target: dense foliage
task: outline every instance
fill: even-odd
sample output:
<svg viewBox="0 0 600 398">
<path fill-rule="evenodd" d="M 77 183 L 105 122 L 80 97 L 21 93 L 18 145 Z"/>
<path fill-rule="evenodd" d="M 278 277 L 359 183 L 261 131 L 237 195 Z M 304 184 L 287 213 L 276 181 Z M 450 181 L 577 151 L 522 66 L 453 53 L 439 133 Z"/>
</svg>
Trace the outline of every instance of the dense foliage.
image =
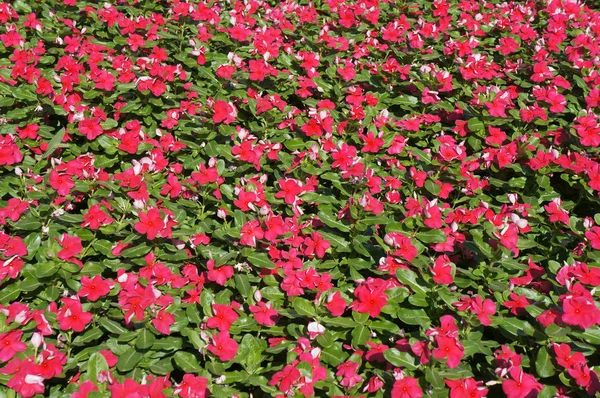
<svg viewBox="0 0 600 398">
<path fill-rule="evenodd" d="M 600 15 L 577 0 L 519 1 L 449 0 L 207 1 L 152 0 L 105 2 L 66 0 L 17 0 L 0 6 L 0 396 L 104 397 L 362 396 L 405 398 L 434 397 L 574 397 L 599 395 L 600 286 L 600 119 Z"/>
</svg>

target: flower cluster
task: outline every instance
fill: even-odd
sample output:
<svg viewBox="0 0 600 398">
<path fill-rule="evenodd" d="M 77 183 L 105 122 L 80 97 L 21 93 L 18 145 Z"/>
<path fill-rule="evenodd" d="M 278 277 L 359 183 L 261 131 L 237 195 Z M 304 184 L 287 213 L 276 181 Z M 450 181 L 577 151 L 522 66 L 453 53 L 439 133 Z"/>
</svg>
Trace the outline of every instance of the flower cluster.
<svg viewBox="0 0 600 398">
<path fill-rule="evenodd" d="M 600 56 L 600 13 L 582 0 L 418 0 L 237 1 L 193 0 L 139 1 L 17 0 L 0 3 L 0 396 L 144 397 L 363 396 L 403 398 L 440 397 L 580 397 L 600 394 Z"/>
</svg>

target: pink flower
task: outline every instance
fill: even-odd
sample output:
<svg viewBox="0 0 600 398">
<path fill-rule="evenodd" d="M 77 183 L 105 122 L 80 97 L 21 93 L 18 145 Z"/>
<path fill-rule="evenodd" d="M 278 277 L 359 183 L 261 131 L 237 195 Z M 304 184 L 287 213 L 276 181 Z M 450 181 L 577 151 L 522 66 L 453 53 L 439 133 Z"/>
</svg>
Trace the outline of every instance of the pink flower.
<svg viewBox="0 0 600 398">
<path fill-rule="evenodd" d="M 461 360 L 464 355 L 464 349 L 458 340 L 454 337 L 453 337 L 439 335 L 434 338 L 436 338 L 437 348 L 433 350 L 432 354 L 435 358 L 440 359 L 447 359 L 446 365 L 450 368 L 454 368 L 459 365 Z"/>
<path fill-rule="evenodd" d="M 113 282 L 104 280 L 101 276 L 97 275 L 91 279 L 84 275 L 81 278 L 81 282 L 82 286 L 77 295 L 80 297 L 87 297 L 91 301 L 95 301 L 109 293 Z"/>
<path fill-rule="evenodd" d="M 418 380 L 412 377 L 407 376 L 399 380 L 396 380 L 393 386 L 391 393 L 391 398 L 421 398 L 423 394 L 422 390 L 418 383 Z"/>
<path fill-rule="evenodd" d="M 206 325 L 210 328 L 217 328 L 220 332 L 225 332 L 229 330 L 231 326 L 231 324 L 237 320 L 239 316 L 229 305 L 219 304 L 213 304 L 212 308 L 215 315 L 209 318 Z"/>
<path fill-rule="evenodd" d="M 140 212 L 139 215 L 140 221 L 135 224 L 134 228 L 138 233 L 142 234 L 146 234 L 148 239 L 152 240 L 165 228 L 165 224 L 163 219 L 160 214 L 159 210 L 155 208 L 150 208 L 147 213 Z"/>
<path fill-rule="evenodd" d="M 77 264 L 81 267 L 84 265 L 74 257 L 78 255 L 83 251 L 82 240 L 78 237 L 71 237 L 64 233 L 63 234 L 61 240 L 56 239 L 60 244 L 63 248 L 57 254 L 58 258 L 62 260 L 72 262 Z"/>
<path fill-rule="evenodd" d="M 170 328 L 173 323 L 175 323 L 175 319 L 173 315 L 165 310 L 163 309 L 157 313 L 155 317 L 152 321 L 153 326 L 161 333 L 166 335 L 170 335 Z"/>
<path fill-rule="evenodd" d="M 340 384 L 350 390 L 357 384 L 363 381 L 362 376 L 358 375 L 357 371 L 360 366 L 360 363 L 352 361 L 347 361 L 337 366 L 336 376 L 342 376 L 343 378 Z"/>
<path fill-rule="evenodd" d="M 254 317 L 258 324 L 263 325 L 268 327 L 276 324 L 279 314 L 277 310 L 272 307 L 272 304 L 259 301 L 256 306 L 249 306 L 249 310 L 254 314 Z"/>
<path fill-rule="evenodd" d="M 513 367 L 509 372 L 512 379 L 505 379 L 502 383 L 502 388 L 507 397 L 508 398 L 536 398 L 543 387 L 531 374 L 524 373 L 522 369 L 518 367 Z"/>
<path fill-rule="evenodd" d="M 213 335 L 212 339 L 212 343 L 207 346 L 207 348 L 210 352 L 219 357 L 220 360 L 224 362 L 231 360 L 235 357 L 238 349 L 238 344 L 235 340 L 231 338 L 228 332 L 222 332 L 217 335 Z"/>
<path fill-rule="evenodd" d="M 17 353 L 25 351 L 27 347 L 25 343 L 21 342 L 23 331 L 13 330 L 8 332 L 0 334 L 0 362 L 7 362 L 13 358 Z"/>
</svg>

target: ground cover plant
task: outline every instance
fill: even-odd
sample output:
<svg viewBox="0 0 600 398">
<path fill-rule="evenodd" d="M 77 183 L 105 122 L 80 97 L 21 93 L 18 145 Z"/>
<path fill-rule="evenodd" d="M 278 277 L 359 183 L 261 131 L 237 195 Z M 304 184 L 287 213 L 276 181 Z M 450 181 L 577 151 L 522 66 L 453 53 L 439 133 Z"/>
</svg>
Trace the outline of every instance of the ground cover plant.
<svg viewBox="0 0 600 398">
<path fill-rule="evenodd" d="M 432 397 L 574 397 L 599 395 L 600 286 L 600 120 L 600 14 L 580 1 L 385 0 L 271 1 L 132 1 L 18 0 L 0 4 L 0 397 L 162 397 L 361 396 L 407 398 Z"/>
</svg>

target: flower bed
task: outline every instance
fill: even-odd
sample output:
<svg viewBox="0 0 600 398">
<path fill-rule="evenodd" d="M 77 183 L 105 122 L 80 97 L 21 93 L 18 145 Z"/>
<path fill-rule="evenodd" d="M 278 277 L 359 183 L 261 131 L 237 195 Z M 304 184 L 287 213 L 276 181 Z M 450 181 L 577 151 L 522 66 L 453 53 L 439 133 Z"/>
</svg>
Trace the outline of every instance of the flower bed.
<svg viewBox="0 0 600 398">
<path fill-rule="evenodd" d="M 597 396 L 600 335 L 600 211 L 600 123 L 595 112 L 600 102 L 600 14 L 577 1 L 359 0 L 236 2 L 17 0 L 0 7 L 0 396 L 100 397 L 365 396 L 402 398 L 507 396 L 512 398 Z"/>
</svg>

